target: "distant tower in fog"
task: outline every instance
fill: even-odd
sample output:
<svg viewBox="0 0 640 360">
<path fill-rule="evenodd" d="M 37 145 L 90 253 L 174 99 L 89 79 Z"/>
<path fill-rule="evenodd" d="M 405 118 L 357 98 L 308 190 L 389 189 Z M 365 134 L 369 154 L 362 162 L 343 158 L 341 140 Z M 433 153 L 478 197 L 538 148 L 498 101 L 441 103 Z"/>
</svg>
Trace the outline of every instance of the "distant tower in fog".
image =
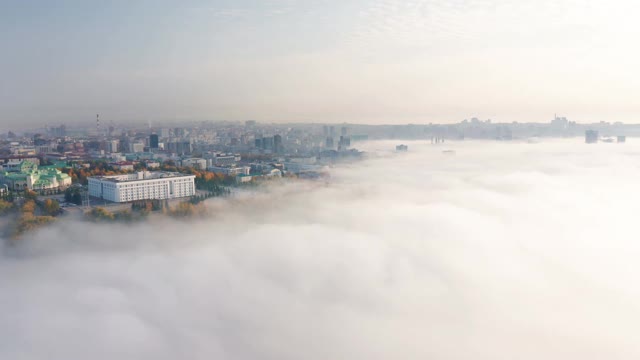
<svg viewBox="0 0 640 360">
<path fill-rule="evenodd" d="M 334 147 L 334 142 L 333 137 L 327 137 L 325 141 L 325 148 L 329 149 L 333 149 Z"/>
<path fill-rule="evenodd" d="M 96 114 L 96 135 L 99 136 L 100 134 L 100 129 L 99 114 Z"/>
<path fill-rule="evenodd" d="M 598 141 L 599 134 L 598 131 L 592 130 L 586 130 L 585 133 L 585 142 L 589 144 L 592 143 L 597 143 Z"/>
</svg>

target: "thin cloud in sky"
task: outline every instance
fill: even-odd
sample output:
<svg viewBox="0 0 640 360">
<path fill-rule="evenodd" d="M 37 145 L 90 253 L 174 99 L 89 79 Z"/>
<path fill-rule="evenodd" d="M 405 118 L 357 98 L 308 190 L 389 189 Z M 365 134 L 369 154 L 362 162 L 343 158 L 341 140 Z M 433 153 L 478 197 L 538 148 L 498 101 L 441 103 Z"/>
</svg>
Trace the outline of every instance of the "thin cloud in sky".
<svg viewBox="0 0 640 360">
<path fill-rule="evenodd" d="M 78 121 L 95 112 L 108 113 L 118 120 L 134 120 L 138 117 L 165 119 L 213 119 L 279 121 L 343 121 L 381 123 L 454 122 L 475 115 L 502 121 L 546 121 L 553 112 L 561 112 L 577 121 L 636 121 L 637 103 L 632 96 L 639 90 L 633 76 L 640 54 L 633 45 L 640 32 L 634 17 L 639 5 L 630 1 L 552 1 L 462 0 L 440 1 L 353 0 L 347 1 L 298 2 L 286 1 L 244 2 L 130 3 L 104 3 L 99 10 L 83 6 L 40 4 L 36 10 L 10 3 L 1 23 L 5 55 L 0 62 L 7 75 L 0 88 L 0 121 L 43 122 Z"/>
</svg>

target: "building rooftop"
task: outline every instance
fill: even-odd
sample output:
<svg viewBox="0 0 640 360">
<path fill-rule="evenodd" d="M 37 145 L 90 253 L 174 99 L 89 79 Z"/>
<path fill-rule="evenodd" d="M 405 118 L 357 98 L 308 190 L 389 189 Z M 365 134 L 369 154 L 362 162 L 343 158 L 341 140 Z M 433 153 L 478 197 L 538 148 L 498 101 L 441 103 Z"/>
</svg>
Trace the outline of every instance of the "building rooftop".
<svg viewBox="0 0 640 360">
<path fill-rule="evenodd" d="M 187 177 L 195 177 L 195 175 L 181 173 L 175 172 L 167 172 L 159 171 L 151 172 L 145 171 L 143 172 L 139 172 L 132 174 L 116 175 L 98 176 L 90 177 L 90 179 L 98 179 L 103 181 L 107 181 L 117 183 L 131 182 L 147 180 L 162 179 L 170 178 Z"/>
</svg>

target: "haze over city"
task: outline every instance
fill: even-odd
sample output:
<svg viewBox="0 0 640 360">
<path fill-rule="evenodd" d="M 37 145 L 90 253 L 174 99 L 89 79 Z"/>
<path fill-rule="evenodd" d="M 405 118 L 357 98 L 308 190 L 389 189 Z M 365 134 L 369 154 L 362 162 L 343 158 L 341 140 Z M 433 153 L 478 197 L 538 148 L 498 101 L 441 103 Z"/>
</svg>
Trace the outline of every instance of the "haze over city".
<svg viewBox="0 0 640 360">
<path fill-rule="evenodd" d="M 640 211 L 637 184 L 639 143 L 588 146 L 579 141 L 554 140 L 543 144 L 466 142 L 453 145 L 455 156 L 442 155 L 440 147 L 412 141 L 405 157 L 388 150 L 395 142 L 375 142 L 362 149 L 378 154 L 377 159 L 335 170 L 332 186 L 293 183 L 229 200 L 211 200 L 212 215 L 185 223 L 155 217 L 144 223 L 120 226 L 67 222 L 30 235 L 17 246 L 5 248 L 0 265 L 3 311 L 0 315 L 0 353 L 3 359 L 138 359 L 142 358 L 307 359 L 349 358 L 358 359 L 588 359 L 640 357 L 634 329 L 639 319 L 637 271 L 638 246 L 634 217 Z"/>
<path fill-rule="evenodd" d="M 640 209 L 640 130 L 638 92 L 638 5 L 632 1 L 392 0 L 138 1 L 10 0 L 0 3 L 0 242 L 0 360 L 278 359 L 587 360 L 640 358 L 637 330 L 640 321 L 639 246 L 636 219 Z"/>
<path fill-rule="evenodd" d="M 640 54 L 633 44 L 640 33 L 640 26 L 634 18 L 638 6 L 634 1 L 575 0 L 400 1 L 396 0 L 294 1 L 104 1 L 4 1 L 0 13 L 0 41 L 4 50 L 0 62 L 3 78 L 0 88 L 0 124 L 74 124 L 91 121 L 96 112 L 113 121 L 257 120 L 265 122 L 436 123 L 451 123 L 475 116 L 501 122 L 545 122 L 555 113 L 569 114 L 577 122 L 618 121 L 637 123 L 639 85 L 634 75 Z"/>
</svg>

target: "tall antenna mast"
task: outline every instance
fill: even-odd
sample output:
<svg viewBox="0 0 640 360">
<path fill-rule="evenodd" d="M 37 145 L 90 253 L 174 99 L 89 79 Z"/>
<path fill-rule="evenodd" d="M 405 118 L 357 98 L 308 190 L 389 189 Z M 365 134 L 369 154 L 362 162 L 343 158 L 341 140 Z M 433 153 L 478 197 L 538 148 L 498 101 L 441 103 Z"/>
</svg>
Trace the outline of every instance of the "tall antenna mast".
<svg viewBox="0 0 640 360">
<path fill-rule="evenodd" d="M 100 133 L 100 127 L 99 118 L 99 114 L 96 114 L 96 126 L 97 134 L 99 137 Z"/>
</svg>

